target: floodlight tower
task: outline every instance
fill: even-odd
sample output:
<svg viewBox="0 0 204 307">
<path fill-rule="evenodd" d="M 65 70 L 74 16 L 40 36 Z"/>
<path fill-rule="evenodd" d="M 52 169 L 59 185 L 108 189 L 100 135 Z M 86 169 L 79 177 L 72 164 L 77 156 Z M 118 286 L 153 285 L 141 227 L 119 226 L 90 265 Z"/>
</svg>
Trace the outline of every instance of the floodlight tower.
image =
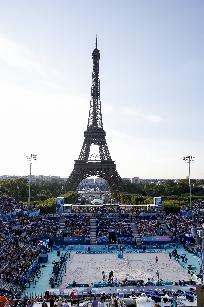
<svg viewBox="0 0 204 307">
<path fill-rule="evenodd" d="M 190 156 L 187 156 L 183 157 L 183 159 L 187 164 L 188 162 L 189 168 L 188 167 L 189 171 L 189 175 L 188 177 L 189 187 L 189 192 L 190 204 L 190 208 L 192 204 L 191 199 L 191 177 L 190 179 L 191 171 L 191 163 L 194 161 L 195 157 L 188 155 Z"/>
<path fill-rule="evenodd" d="M 28 200 L 28 204 L 30 207 L 31 193 L 31 180 L 32 162 L 33 160 L 37 160 L 37 155 L 35 154 L 31 154 L 27 156 L 26 157 L 26 158 L 29 163 L 29 187 Z"/>
</svg>

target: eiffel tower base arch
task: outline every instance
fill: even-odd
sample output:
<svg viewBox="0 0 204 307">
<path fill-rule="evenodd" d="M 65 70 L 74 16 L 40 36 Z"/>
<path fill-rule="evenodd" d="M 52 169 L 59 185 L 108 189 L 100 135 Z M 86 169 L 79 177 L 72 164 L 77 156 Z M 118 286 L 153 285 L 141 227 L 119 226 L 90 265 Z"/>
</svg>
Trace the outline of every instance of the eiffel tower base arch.
<svg viewBox="0 0 204 307">
<path fill-rule="evenodd" d="M 122 191 L 124 190 L 123 183 L 116 169 L 116 165 L 113 160 L 108 161 L 92 162 L 88 162 L 79 160 L 75 160 L 74 168 L 67 181 L 66 186 L 66 190 L 69 191 L 76 191 L 80 182 L 84 179 L 91 176 L 95 176 L 100 177 L 106 180 L 108 183 L 112 192 L 117 191 Z"/>
</svg>

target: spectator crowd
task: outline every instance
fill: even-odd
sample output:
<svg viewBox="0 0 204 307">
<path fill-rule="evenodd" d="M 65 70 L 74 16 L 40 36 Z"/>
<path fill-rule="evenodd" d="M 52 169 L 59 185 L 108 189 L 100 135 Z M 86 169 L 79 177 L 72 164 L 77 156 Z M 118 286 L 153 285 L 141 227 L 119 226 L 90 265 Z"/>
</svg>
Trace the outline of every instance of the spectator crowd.
<svg viewBox="0 0 204 307">
<path fill-rule="evenodd" d="M 37 271 L 40 267 L 36 266 L 32 271 L 33 265 L 44 251 L 38 244 L 39 240 L 49 239 L 49 244 L 47 247 L 46 252 L 50 250 L 57 239 L 65 236 L 73 236 L 90 237 L 90 218 L 94 216 L 96 223 L 96 238 L 98 244 L 135 244 L 134 237 L 136 232 L 141 238 L 144 236 L 170 236 L 174 242 L 182 244 L 189 251 L 197 255 L 201 252 L 201 240 L 197 235 L 195 231 L 203 222 L 203 217 L 204 203 L 201 201 L 196 202 L 192 208 L 186 207 L 178 213 L 166 213 L 162 210 L 155 212 L 153 208 L 147 214 L 137 209 L 132 210 L 123 208 L 119 209 L 113 206 L 91 210 L 90 207 L 83 207 L 81 211 L 78 206 L 78 212 L 65 215 L 63 218 L 55 214 L 30 216 L 25 205 L 17 203 L 14 198 L 0 197 L 0 257 L 1 261 L 0 272 L 0 289 L 5 289 L 8 291 L 17 293 L 23 290 L 25 286 Z"/>
</svg>

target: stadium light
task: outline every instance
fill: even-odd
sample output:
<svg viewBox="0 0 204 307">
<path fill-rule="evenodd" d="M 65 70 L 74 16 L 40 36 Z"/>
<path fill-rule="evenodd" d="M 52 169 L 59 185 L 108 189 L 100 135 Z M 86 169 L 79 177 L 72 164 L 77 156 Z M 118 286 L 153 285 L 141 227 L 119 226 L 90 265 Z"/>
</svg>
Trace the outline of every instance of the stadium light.
<svg viewBox="0 0 204 307">
<path fill-rule="evenodd" d="M 192 199 L 191 194 L 192 194 L 191 191 L 191 177 L 190 179 L 191 171 L 191 163 L 194 161 L 195 157 L 188 155 L 190 156 L 187 156 L 183 157 L 183 160 L 187 163 L 189 164 L 189 174 L 188 178 L 189 186 L 189 192 L 190 204 L 190 208 L 192 204 L 191 197 Z"/>
<path fill-rule="evenodd" d="M 35 160 L 36 162 L 37 158 L 37 155 L 35 154 L 31 154 L 27 156 L 26 157 L 26 158 L 29 163 L 29 183 L 28 187 L 29 185 L 28 198 L 28 204 L 30 207 L 31 193 L 31 181 L 32 165 L 32 161 Z"/>
</svg>

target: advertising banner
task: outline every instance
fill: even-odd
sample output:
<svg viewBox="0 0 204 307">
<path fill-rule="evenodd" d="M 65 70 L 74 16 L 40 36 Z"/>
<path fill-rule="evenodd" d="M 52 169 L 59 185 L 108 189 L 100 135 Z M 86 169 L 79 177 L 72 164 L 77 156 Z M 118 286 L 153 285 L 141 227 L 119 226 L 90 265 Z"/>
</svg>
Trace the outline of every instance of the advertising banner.
<svg viewBox="0 0 204 307">
<path fill-rule="evenodd" d="M 155 207 L 160 208 L 162 208 L 162 198 L 160 197 L 154 197 L 154 203 Z"/>
</svg>

